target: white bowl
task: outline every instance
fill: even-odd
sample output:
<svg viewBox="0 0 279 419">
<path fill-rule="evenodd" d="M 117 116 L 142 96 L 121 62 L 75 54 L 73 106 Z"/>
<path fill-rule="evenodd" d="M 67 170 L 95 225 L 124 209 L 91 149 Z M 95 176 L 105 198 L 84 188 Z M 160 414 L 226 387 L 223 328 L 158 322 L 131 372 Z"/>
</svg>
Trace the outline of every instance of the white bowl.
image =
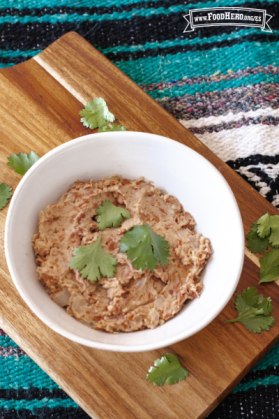
<svg viewBox="0 0 279 419">
<path fill-rule="evenodd" d="M 95 348 L 116 351 L 134 352 L 151 350 L 167 346 L 190 336 L 202 329 L 212 321 L 226 305 L 236 288 L 242 270 L 244 255 L 244 234 L 240 213 L 232 191 L 219 171 L 203 157 L 188 147 L 167 138 L 147 133 L 131 132 L 113 132 L 88 135 L 68 142 L 56 148 L 45 155 L 25 174 L 15 191 L 8 212 L 5 234 L 5 248 L 7 261 L 12 278 L 19 293 L 35 314 L 53 330 L 74 341 Z M 39 212 L 49 204 L 56 203 L 58 198 L 78 179 L 84 181 L 91 179 L 96 180 L 116 173 L 128 178 L 136 178 L 142 176 L 153 181 L 156 186 L 177 197 L 187 211 L 193 215 L 197 223 L 196 230 L 211 240 L 213 252 L 203 274 L 204 287 L 200 298 L 187 303 L 175 317 L 156 329 L 115 335 L 90 329 L 73 318 L 51 300 L 37 278 L 35 258 L 31 243 L 32 235 L 37 231 Z"/>
</svg>

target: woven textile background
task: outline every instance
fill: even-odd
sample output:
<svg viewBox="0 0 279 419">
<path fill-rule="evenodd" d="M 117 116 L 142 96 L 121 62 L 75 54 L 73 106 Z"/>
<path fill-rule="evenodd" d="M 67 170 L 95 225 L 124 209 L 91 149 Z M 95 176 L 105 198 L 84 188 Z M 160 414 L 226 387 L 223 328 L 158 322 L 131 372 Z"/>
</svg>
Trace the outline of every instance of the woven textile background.
<svg viewBox="0 0 279 419">
<path fill-rule="evenodd" d="M 279 1 L 261 1 L 221 0 L 217 1 L 193 0 L 0 0 L 0 67 L 12 66 L 32 57 L 68 31 L 76 31 L 88 40 L 201 140 L 271 202 L 279 208 L 279 48 Z M 4 332 L 0 331 L 0 419 L 26 418 L 83 419 L 88 417 Z M 245 378 L 209 417 L 210 419 L 279 418 L 279 346 L 277 345 Z M 270 22 L 273 33 L 266 33 L 254 28 L 228 27 L 205 28 L 182 34 L 187 22 L 182 17 L 191 8 L 235 6 L 263 9 L 273 16 Z"/>
</svg>

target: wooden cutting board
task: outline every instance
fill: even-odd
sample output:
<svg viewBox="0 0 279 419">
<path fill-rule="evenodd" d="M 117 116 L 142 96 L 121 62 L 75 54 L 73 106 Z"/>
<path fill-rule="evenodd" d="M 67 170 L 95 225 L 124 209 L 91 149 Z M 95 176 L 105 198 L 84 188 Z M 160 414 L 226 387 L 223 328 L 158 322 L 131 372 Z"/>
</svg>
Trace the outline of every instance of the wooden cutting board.
<svg viewBox="0 0 279 419">
<path fill-rule="evenodd" d="M 35 316 L 20 297 L 13 284 L 6 263 L 4 252 L 4 229 L 7 207 L 0 214 L 0 259 L 0 325 L 27 353 L 43 369 L 93 418 L 108 419 L 148 419 L 152 418 L 181 419 L 205 418 L 269 349 L 279 340 L 279 286 L 275 283 L 258 286 L 258 290 L 266 296 L 272 297 L 276 322 L 270 331 L 257 335 L 249 333 L 241 323 L 227 324 L 222 320 L 235 317 L 234 297 L 220 314 L 209 326 L 190 338 L 174 345 L 160 350 L 142 353 L 112 353 L 88 348 L 72 342 L 52 331 Z M 129 130 L 149 132 L 172 138 L 196 150 L 216 166 L 229 183 L 237 199 L 246 234 L 252 225 L 263 213 L 277 214 L 277 210 L 237 174 L 232 170 L 100 53 L 76 33 L 68 33 L 41 53 L 25 63 L 0 71 L 0 119 L 1 133 L 0 148 L 1 182 L 7 182 L 14 190 L 22 177 L 6 166 L 7 157 L 13 153 L 34 151 L 41 156 L 60 144 L 90 132 L 80 122 L 79 112 L 85 103 L 95 97 L 104 97 L 111 111 L 120 118 L 119 122 Z M 185 381 L 173 386 L 156 387 L 146 381 L 146 374 L 154 360 L 169 352 L 176 354 L 185 368 L 189 371 L 189 376 Z M 257 287 L 259 276 L 258 259 L 246 250 L 245 263 L 238 289 L 238 293 L 252 284 Z"/>
</svg>

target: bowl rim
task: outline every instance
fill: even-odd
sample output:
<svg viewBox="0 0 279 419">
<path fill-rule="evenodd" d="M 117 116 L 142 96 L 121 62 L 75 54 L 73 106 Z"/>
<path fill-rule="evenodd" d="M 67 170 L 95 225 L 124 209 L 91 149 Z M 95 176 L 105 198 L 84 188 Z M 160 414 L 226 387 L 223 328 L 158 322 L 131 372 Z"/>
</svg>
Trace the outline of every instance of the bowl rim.
<svg viewBox="0 0 279 419">
<path fill-rule="evenodd" d="M 36 162 L 21 179 L 13 194 L 8 210 L 5 226 L 4 246 L 7 263 L 12 279 L 20 295 L 28 306 L 36 315 L 36 316 L 52 330 L 73 341 L 92 348 L 117 352 L 140 352 L 158 349 L 171 345 L 187 338 L 195 334 L 211 323 L 225 307 L 232 296 L 240 279 L 244 261 L 244 253 L 245 245 L 243 224 L 239 208 L 235 197 L 227 181 L 218 169 L 208 160 L 201 154 L 189 147 L 175 140 L 159 135 L 150 133 L 133 131 L 116 132 L 94 133 L 75 138 L 60 145 L 49 151 Z M 10 257 L 9 240 L 11 223 L 14 211 L 15 203 L 22 188 L 36 170 L 54 155 L 81 142 L 96 140 L 103 136 L 104 143 L 108 137 L 120 137 L 132 135 L 138 137 L 146 136 L 160 143 L 164 142 L 176 147 L 183 149 L 187 148 L 188 152 L 196 154 L 208 164 L 221 180 L 231 196 L 238 223 L 240 242 L 238 246 L 241 251 L 239 253 L 237 273 L 234 281 L 232 281 L 230 288 L 226 297 L 214 312 L 209 316 L 200 321 L 196 327 L 192 326 L 186 333 L 184 331 L 176 335 L 165 338 L 156 343 L 141 344 L 133 345 L 125 345 L 102 343 L 79 337 L 72 333 L 67 331 L 57 324 L 49 319 L 47 315 L 37 310 L 28 294 L 21 285 L 13 268 L 13 264 Z M 128 140 L 133 142 L 133 139 Z"/>
</svg>

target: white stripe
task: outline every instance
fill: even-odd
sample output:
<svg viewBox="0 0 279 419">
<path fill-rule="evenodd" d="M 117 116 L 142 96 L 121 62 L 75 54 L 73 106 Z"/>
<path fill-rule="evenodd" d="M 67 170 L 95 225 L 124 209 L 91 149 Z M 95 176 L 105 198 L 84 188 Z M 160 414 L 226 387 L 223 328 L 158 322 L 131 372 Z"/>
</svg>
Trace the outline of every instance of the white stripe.
<svg viewBox="0 0 279 419">
<path fill-rule="evenodd" d="M 260 165 L 253 165 L 242 167 L 241 166 L 239 170 L 237 170 L 238 173 L 246 175 L 249 180 L 249 181 L 254 182 L 259 190 L 259 191 L 265 198 L 267 193 L 271 191 L 271 189 L 267 184 L 266 182 L 263 182 L 261 178 L 255 174 L 250 172 L 249 169 L 251 168 L 258 167 L 260 168 L 266 173 L 265 167 L 267 167 L 270 165 L 264 165 L 258 164 Z M 272 174 L 273 180 L 276 176 L 275 175 L 278 165 L 276 165 Z M 278 170 L 277 173 L 278 175 Z"/>
<path fill-rule="evenodd" d="M 216 132 L 212 133 L 196 134 L 197 137 L 220 158 L 224 161 L 235 160 L 241 157 L 243 158 L 251 155 L 258 154 L 273 156 L 274 155 L 279 154 L 279 126 L 256 124 L 258 125 L 253 125 L 245 126 L 228 130 L 223 130 L 217 133 Z"/>
<path fill-rule="evenodd" d="M 185 120 L 182 119 L 178 121 L 186 128 L 192 127 L 199 128 L 204 126 L 217 125 L 224 123 L 228 123 L 228 122 L 241 120 L 243 118 L 256 118 L 256 117 L 269 115 L 275 117 L 279 117 L 279 109 L 272 109 L 270 107 L 263 109 L 259 109 L 255 111 L 241 112 L 234 115 L 231 111 L 226 115 L 215 116 L 205 117 L 197 119 Z"/>
</svg>

